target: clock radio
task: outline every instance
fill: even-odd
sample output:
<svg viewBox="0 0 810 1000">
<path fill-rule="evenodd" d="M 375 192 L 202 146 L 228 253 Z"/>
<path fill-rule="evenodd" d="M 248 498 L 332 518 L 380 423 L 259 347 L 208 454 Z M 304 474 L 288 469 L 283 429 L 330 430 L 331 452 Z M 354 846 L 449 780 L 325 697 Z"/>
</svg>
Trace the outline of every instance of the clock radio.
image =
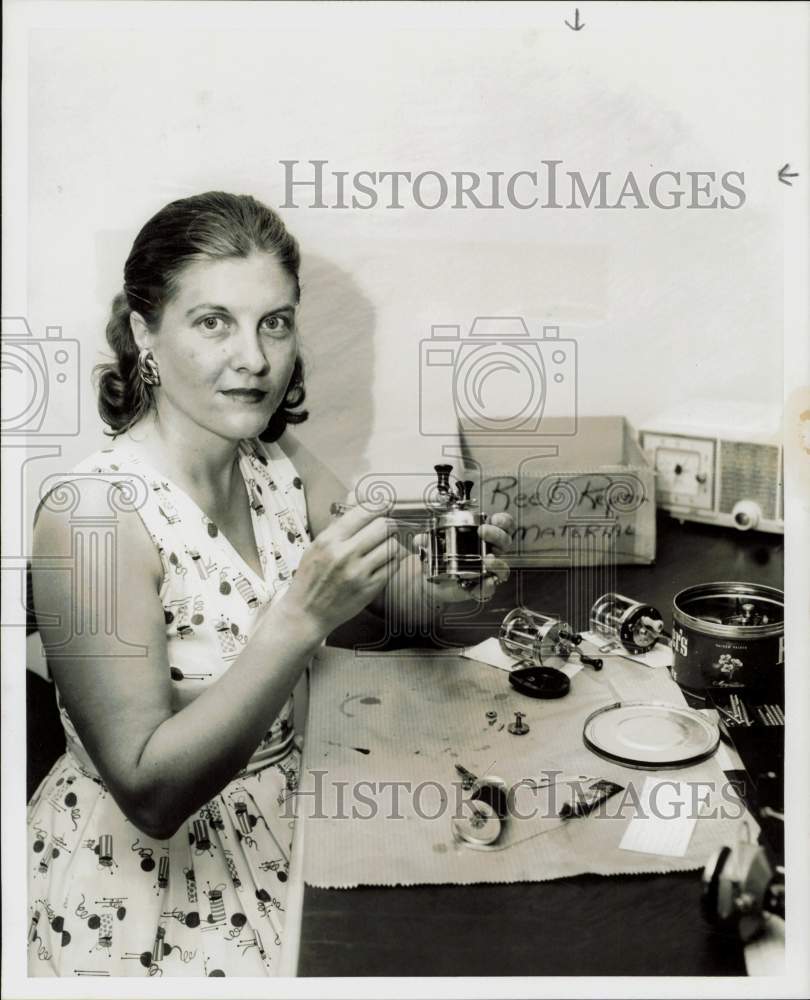
<svg viewBox="0 0 810 1000">
<path fill-rule="evenodd" d="M 655 471 L 657 504 L 679 519 L 714 523 L 740 529 L 784 533 L 783 474 L 783 451 L 781 439 L 781 410 L 772 406 L 733 401 L 693 400 L 650 421 L 647 429 L 640 430 L 640 443 Z"/>
</svg>

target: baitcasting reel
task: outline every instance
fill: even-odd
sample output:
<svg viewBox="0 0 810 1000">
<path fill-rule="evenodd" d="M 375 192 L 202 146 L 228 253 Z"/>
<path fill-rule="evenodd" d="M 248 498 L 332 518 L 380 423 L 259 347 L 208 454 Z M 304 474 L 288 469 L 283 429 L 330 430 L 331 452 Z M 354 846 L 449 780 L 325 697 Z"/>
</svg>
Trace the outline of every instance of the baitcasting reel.
<svg viewBox="0 0 810 1000">
<path fill-rule="evenodd" d="M 608 593 L 597 599 L 592 608 L 590 618 L 592 628 L 595 632 L 618 641 L 624 649 L 633 654 L 641 654 L 650 650 L 664 634 L 664 623 L 660 612 L 654 607 L 615 593 Z"/>
<path fill-rule="evenodd" d="M 764 847 L 756 844 L 740 842 L 732 847 L 724 846 L 712 856 L 705 866 L 702 878 L 703 891 L 701 901 L 704 918 L 719 929 L 734 933 L 745 943 L 756 937 L 764 928 L 769 913 L 784 919 L 785 911 L 785 891 L 784 868 L 772 866 Z"/>
<path fill-rule="evenodd" d="M 500 644 L 503 651 L 516 660 L 527 661 L 533 665 L 559 669 L 567 663 L 572 654 L 576 654 L 583 663 L 597 670 L 602 668 L 602 661 L 583 654 L 578 648 L 583 640 L 568 624 L 555 617 L 535 612 L 523 607 L 518 607 L 509 612 L 502 622 L 499 635 Z"/>
<path fill-rule="evenodd" d="M 450 480 L 452 465 L 435 465 L 438 480 L 432 508 L 431 526 L 427 536 L 425 566 L 426 578 L 432 582 L 455 581 L 467 589 L 479 583 L 489 573 L 485 569 L 486 544 L 479 535 L 479 527 L 487 521 L 487 515 L 476 510 L 477 502 L 471 495 L 473 481 L 456 481 L 451 487 Z"/>
</svg>

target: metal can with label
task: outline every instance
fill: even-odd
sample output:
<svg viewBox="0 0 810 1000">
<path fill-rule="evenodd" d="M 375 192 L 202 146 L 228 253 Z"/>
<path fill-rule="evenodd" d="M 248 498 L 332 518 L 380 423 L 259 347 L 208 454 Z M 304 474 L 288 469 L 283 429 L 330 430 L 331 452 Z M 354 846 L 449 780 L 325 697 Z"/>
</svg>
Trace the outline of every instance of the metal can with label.
<svg viewBox="0 0 810 1000">
<path fill-rule="evenodd" d="M 784 688 L 784 595 L 781 590 L 763 585 L 738 582 L 713 582 L 686 588 L 675 596 L 673 604 L 672 650 L 673 654 L 672 677 L 679 685 L 687 689 L 702 690 L 708 688 L 761 690 L 779 698 Z"/>
</svg>

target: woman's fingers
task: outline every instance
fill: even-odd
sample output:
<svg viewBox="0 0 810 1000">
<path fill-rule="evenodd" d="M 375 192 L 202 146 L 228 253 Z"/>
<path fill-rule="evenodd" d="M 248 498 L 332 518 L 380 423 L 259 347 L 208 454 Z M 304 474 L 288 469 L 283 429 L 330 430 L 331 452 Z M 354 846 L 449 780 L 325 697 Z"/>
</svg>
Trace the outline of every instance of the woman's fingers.
<svg viewBox="0 0 810 1000">
<path fill-rule="evenodd" d="M 376 549 L 381 543 L 390 538 L 395 538 L 397 529 L 396 523 L 392 519 L 378 516 L 374 520 L 361 527 L 346 543 L 351 546 L 353 552 L 360 556 L 364 556 Z"/>
<path fill-rule="evenodd" d="M 424 532 L 413 535 L 410 543 L 413 551 L 418 554 L 427 549 L 428 543 L 428 534 Z"/>
<path fill-rule="evenodd" d="M 485 567 L 488 573 L 491 573 L 498 585 L 507 582 L 510 576 L 510 568 L 507 562 L 492 555 L 487 555 L 485 562 Z"/>
<path fill-rule="evenodd" d="M 401 560 L 410 555 L 394 536 L 386 538 L 370 551 L 364 555 L 360 562 L 361 572 L 371 575 L 380 568 L 387 567 L 389 563 L 394 562 L 398 565 Z"/>
<path fill-rule="evenodd" d="M 464 599 L 477 601 L 479 603 L 485 603 L 493 597 L 496 591 L 499 581 L 496 576 L 486 576 L 478 583 L 471 587 L 464 587 L 461 592 L 463 593 Z"/>
<path fill-rule="evenodd" d="M 491 551 L 498 553 L 511 550 L 515 526 L 511 515 L 504 513 L 499 513 L 491 516 L 490 520 L 479 527 L 479 535 L 490 547 Z"/>
<path fill-rule="evenodd" d="M 358 505 L 349 509 L 330 524 L 326 531 L 337 539 L 346 540 L 351 538 L 363 529 L 380 518 L 380 512 Z"/>
</svg>

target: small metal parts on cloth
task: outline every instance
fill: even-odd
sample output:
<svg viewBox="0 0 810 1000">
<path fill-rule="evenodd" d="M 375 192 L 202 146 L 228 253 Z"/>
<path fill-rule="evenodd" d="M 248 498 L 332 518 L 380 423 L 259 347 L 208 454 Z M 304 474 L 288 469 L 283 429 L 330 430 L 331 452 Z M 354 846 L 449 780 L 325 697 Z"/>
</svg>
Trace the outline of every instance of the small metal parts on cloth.
<svg viewBox="0 0 810 1000">
<path fill-rule="evenodd" d="M 570 680 L 567 675 L 558 670 L 552 668 L 532 666 L 522 666 L 509 673 L 509 683 L 518 692 L 533 698 L 554 699 L 562 697 L 570 691 Z"/>
<path fill-rule="evenodd" d="M 520 712 L 515 712 L 515 721 L 507 726 L 507 731 L 513 735 L 524 735 L 530 732 L 530 727 L 523 722 L 524 714 Z"/>
<path fill-rule="evenodd" d="M 461 777 L 461 786 L 463 790 L 470 790 L 474 787 L 477 780 L 476 776 L 461 765 L 456 764 L 455 769 Z"/>
</svg>

